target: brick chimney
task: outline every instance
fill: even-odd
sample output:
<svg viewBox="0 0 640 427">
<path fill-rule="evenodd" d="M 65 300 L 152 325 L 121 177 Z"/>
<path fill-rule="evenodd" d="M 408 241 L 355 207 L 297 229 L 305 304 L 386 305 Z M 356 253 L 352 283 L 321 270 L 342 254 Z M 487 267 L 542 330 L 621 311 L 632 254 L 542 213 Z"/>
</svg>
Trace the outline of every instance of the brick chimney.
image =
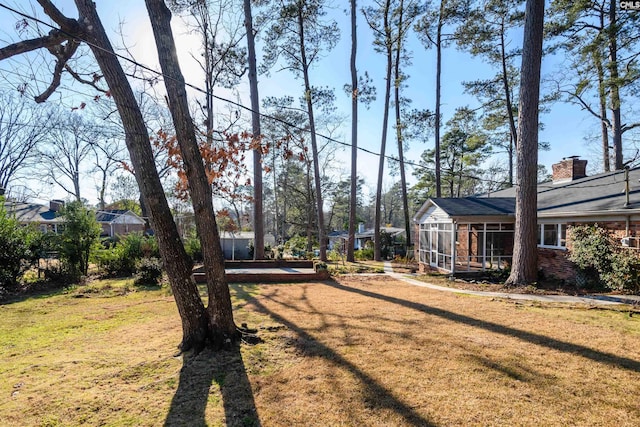
<svg viewBox="0 0 640 427">
<path fill-rule="evenodd" d="M 552 165 L 552 177 L 553 183 L 558 183 L 569 182 L 577 179 L 586 177 L 586 170 L 587 160 L 582 160 L 577 156 L 570 156 L 557 163 Z"/>
<path fill-rule="evenodd" d="M 59 212 L 64 206 L 64 202 L 63 200 L 59 200 L 55 199 L 57 200 L 51 200 L 50 203 L 50 210 L 54 212 Z"/>
</svg>

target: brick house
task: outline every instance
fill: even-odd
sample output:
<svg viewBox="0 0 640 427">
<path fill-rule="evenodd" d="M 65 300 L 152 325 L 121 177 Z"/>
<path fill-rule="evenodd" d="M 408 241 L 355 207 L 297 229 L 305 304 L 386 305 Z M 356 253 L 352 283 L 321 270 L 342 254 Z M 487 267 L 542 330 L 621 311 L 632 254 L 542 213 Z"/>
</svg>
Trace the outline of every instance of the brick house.
<svg viewBox="0 0 640 427">
<path fill-rule="evenodd" d="M 566 256 L 571 247 L 571 226 L 596 223 L 607 229 L 619 240 L 621 245 L 640 249 L 640 168 L 605 173 L 592 176 L 586 176 L 587 161 L 572 156 L 553 165 L 553 181 L 538 183 L 538 265 L 543 275 L 571 281 L 575 276 L 574 267 Z M 455 198 L 434 198 L 427 200 L 414 217 L 417 244 L 416 255 L 422 272 L 433 269 L 451 273 L 484 270 L 508 267 L 513 251 L 513 225 L 515 221 L 515 187 L 477 197 Z"/>
<path fill-rule="evenodd" d="M 34 203 L 19 202 L 7 198 L 4 202 L 5 211 L 22 225 L 36 225 L 40 231 L 44 233 L 49 232 L 60 233 L 64 226 L 64 220 L 60 215 L 60 211 L 64 205 L 64 201 L 60 200 L 51 200 L 48 206 Z M 96 212 L 96 219 L 102 228 L 102 237 L 106 236 L 113 237 L 117 235 L 124 235 L 133 232 L 145 232 L 145 221 L 140 217 L 131 211 L 127 210 L 104 210 Z"/>
</svg>

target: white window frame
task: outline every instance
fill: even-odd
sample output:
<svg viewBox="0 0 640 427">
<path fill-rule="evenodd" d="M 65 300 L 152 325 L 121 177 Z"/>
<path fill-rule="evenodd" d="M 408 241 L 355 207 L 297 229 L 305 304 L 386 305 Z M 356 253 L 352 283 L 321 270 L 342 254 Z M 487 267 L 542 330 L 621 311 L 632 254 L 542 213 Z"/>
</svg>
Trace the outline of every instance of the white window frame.
<svg viewBox="0 0 640 427">
<path fill-rule="evenodd" d="M 540 244 L 538 244 L 538 247 L 543 248 L 555 249 L 560 250 L 566 250 L 566 231 L 567 223 L 538 223 L 538 226 L 540 226 L 540 235 L 539 233 Z M 555 245 L 546 245 L 544 240 L 544 236 L 545 228 L 553 228 L 555 226 L 557 235 L 557 240 Z M 565 232 L 564 244 L 563 246 L 562 229 L 564 226 Z"/>
</svg>

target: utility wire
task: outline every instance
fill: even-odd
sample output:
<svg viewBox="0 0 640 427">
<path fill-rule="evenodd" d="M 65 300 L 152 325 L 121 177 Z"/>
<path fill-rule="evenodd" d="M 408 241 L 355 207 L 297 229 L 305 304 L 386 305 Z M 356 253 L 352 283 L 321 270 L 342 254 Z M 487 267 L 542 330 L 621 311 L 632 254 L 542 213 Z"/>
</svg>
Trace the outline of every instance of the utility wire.
<svg viewBox="0 0 640 427">
<path fill-rule="evenodd" d="M 92 47 L 130 63 L 140 68 L 165 79 L 173 80 L 207 96 L 237 107 L 252 113 L 256 113 L 253 109 L 240 103 L 214 94 L 193 84 L 179 79 L 175 77 L 166 75 L 159 71 L 140 63 L 134 59 L 125 56 L 116 52 L 105 49 L 82 38 L 69 33 L 38 18 L 19 11 L 1 2 L 0 7 L 10 11 L 24 18 L 28 19 L 52 29 L 59 31 L 70 38 L 80 41 Z M 264 118 L 278 122 L 297 130 L 308 133 L 310 130 L 289 122 L 283 119 L 260 112 L 259 115 Z M 357 149 L 363 152 L 392 161 L 399 162 L 398 158 L 392 156 L 386 155 L 358 146 Z M 328 141 L 347 147 L 351 148 L 353 144 L 337 140 L 333 138 L 316 132 L 316 135 Z M 504 182 L 468 175 L 459 175 L 459 176 L 493 184 L 503 184 Z M 404 160 L 404 164 L 415 168 L 427 170 L 435 170 L 425 165 Z"/>
<path fill-rule="evenodd" d="M 32 20 L 49 28 L 57 30 L 71 38 L 75 39 L 104 52 L 113 55 L 160 77 L 184 84 L 188 87 L 200 93 L 218 100 L 245 110 L 252 113 L 256 113 L 253 109 L 235 101 L 219 96 L 207 91 L 196 85 L 162 73 L 162 72 L 140 63 L 135 60 L 118 53 L 103 48 L 75 35 L 69 33 L 63 30 L 37 18 L 19 11 L 0 2 L 0 7 L 4 8 L 27 19 Z M 262 117 L 282 123 L 289 127 L 308 133 L 311 131 L 280 118 L 263 113 L 258 113 Z M 336 143 L 350 148 L 353 145 L 316 132 L 316 135 L 328 141 Z M 377 156 L 381 156 L 381 154 L 358 146 L 358 150 Z M 405 164 L 415 167 L 424 168 L 424 166 L 411 162 L 405 161 Z M 400 161 L 392 156 L 385 155 L 384 157 L 389 160 Z"/>
</svg>

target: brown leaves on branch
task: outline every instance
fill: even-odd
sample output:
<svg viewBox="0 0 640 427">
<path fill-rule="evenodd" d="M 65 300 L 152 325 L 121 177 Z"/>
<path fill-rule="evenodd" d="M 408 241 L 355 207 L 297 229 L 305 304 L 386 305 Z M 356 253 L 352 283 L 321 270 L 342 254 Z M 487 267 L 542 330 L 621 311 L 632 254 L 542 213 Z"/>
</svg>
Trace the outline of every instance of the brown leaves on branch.
<svg viewBox="0 0 640 427">
<path fill-rule="evenodd" d="M 233 199 L 251 197 L 244 194 L 239 194 L 235 191 L 238 186 L 250 186 L 252 182 L 248 175 L 248 169 L 246 159 L 246 153 L 255 150 L 260 150 L 263 155 L 268 154 L 272 148 L 272 143 L 265 141 L 262 136 L 255 138 L 250 132 L 232 133 L 221 132 L 216 134 L 216 138 L 202 136 L 199 142 L 199 149 L 205 164 L 205 171 L 213 192 L 218 195 Z M 149 139 L 156 150 L 166 151 L 167 155 L 166 165 L 175 170 L 178 177 L 178 181 L 174 189 L 176 196 L 184 200 L 188 199 L 188 184 L 178 141 L 174 135 L 160 129 Z M 307 161 L 307 151 L 306 146 L 297 154 L 288 146 L 291 138 L 287 137 L 277 141 L 273 145 L 281 154 L 285 160 L 294 159 L 301 161 Z M 265 165 L 262 169 L 267 173 L 271 172 L 271 168 Z"/>
</svg>

